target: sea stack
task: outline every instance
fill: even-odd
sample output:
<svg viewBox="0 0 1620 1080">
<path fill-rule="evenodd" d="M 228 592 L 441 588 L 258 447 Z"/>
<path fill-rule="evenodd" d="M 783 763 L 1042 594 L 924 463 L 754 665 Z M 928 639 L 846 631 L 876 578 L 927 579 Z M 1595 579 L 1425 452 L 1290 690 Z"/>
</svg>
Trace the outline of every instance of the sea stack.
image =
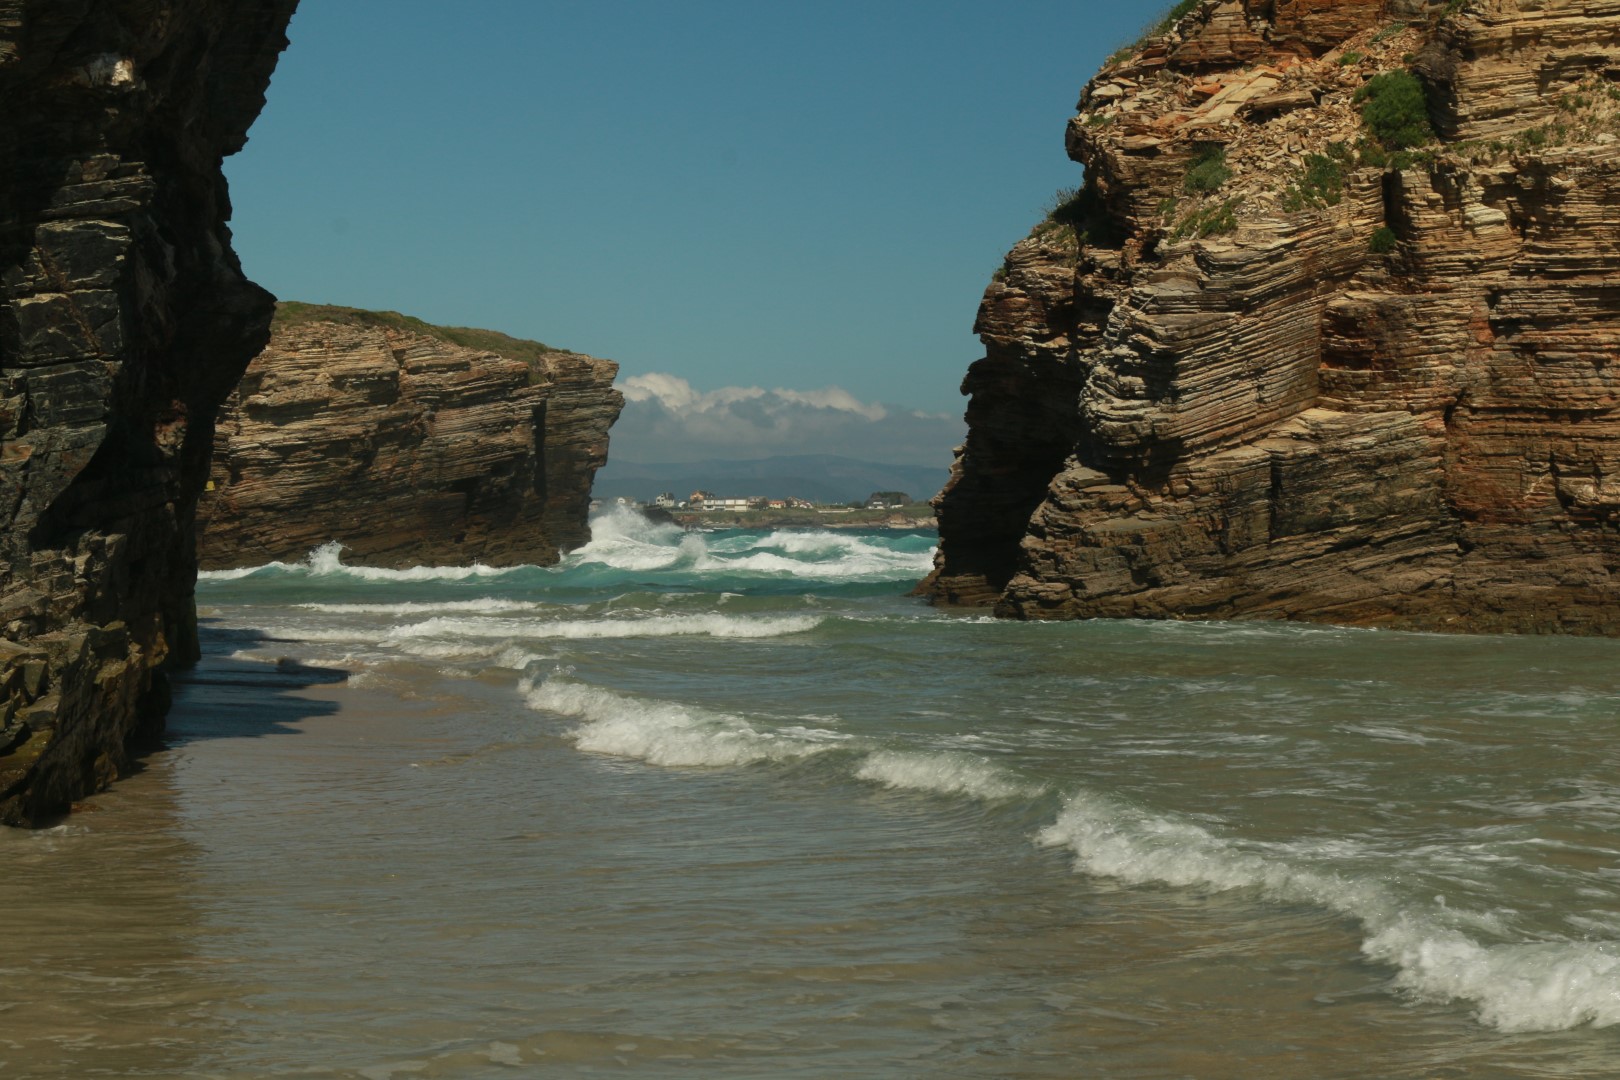
<svg viewBox="0 0 1620 1080">
<path fill-rule="evenodd" d="M 985 294 L 976 324 L 988 354 L 967 372 L 969 437 L 939 498 L 941 553 L 927 589 L 941 603 L 989 604 L 1010 617 L 1287 618 L 1429 630 L 1620 633 L 1620 41 L 1620 3 L 1552 0 L 1225 0 L 1180 5 L 1164 28 L 1114 57 L 1084 90 L 1066 142 L 1086 181 L 1011 251 Z"/>
<path fill-rule="evenodd" d="M 160 730 L 168 696 L 162 666 L 195 658 L 193 511 L 206 477 L 216 410 L 267 337 L 273 298 L 246 280 L 231 249 L 222 158 L 240 149 L 261 106 L 296 0 L 195 0 L 180 7 L 95 0 L 0 0 L 0 300 L 0 742 L 0 823 L 26 824 L 63 810 L 125 769 L 131 744 Z"/>
<path fill-rule="evenodd" d="M 482 330 L 434 326 L 397 313 L 282 303 L 267 348 L 253 361 L 221 415 L 209 488 L 199 508 L 199 556 L 204 569 L 299 559 L 324 543 L 339 542 L 347 561 L 385 567 L 481 562 L 489 565 L 548 564 L 589 539 L 587 520 L 593 475 L 606 461 L 609 431 L 624 401 L 613 387 L 616 363 Z"/>
</svg>

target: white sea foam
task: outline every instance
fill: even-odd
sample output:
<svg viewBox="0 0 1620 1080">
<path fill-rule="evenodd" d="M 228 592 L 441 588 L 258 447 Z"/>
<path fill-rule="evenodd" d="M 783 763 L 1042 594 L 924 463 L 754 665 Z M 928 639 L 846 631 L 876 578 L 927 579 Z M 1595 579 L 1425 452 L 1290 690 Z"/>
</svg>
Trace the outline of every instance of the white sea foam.
<svg viewBox="0 0 1620 1080">
<path fill-rule="evenodd" d="M 469 566 L 422 566 L 400 569 L 345 565 L 341 560 L 342 542 L 331 541 L 316 548 L 297 564 L 275 561 L 259 566 L 199 572 L 199 580 L 216 581 L 231 581 L 273 571 L 315 577 L 341 577 L 363 581 L 386 582 L 459 581 L 475 578 L 496 578 L 531 567 L 491 567 L 477 562 Z"/>
<path fill-rule="evenodd" d="M 595 686 L 556 679 L 523 681 L 523 689 L 529 706 L 584 721 L 571 733 L 579 749 L 669 766 L 732 766 L 764 761 L 794 760 L 838 748 L 859 750 L 861 740 L 847 733 L 799 724 L 774 728 L 752 718 L 660 700 L 629 696 Z M 1040 795 L 1046 788 L 1020 780 L 1008 770 L 967 753 L 882 750 L 866 754 L 855 768 L 856 777 L 893 788 L 995 801 Z"/>
<path fill-rule="evenodd" d="M 1395 965 L 1399 970 L 1395 984 L 1421 998 L 1440 1001 L 1459 999 L 1476 1002 L 1481 1021 L 1506 1032 L 1561 1030 L 1589 1023 L 1600 1028 L 1620 1023 L 1620 942 L 1554 942 L 1483 944 L 1458 931 L 1436 927 L 1423 918 L 1402 918 L 1369 934 L 1362 951 L 1370 958 Z"/>
<path fill-rule="evenodd" d="M 539 683 L 525 682 L 526 701 L 535 709 L 556 713 L 582 721 L 571 734 L 580 750 L 636 759 L 663 766 L 730 766 L 770 760 L 794 760 L 835 748 L 843 740 L 839 733 L 799 728 L 791 735 L 763 730 L 746 717 L 653 699 L 632 697 L 585 684 L 550 679 Z"/>
<path fill-rule="evenodd" d="M 1354 734 L 1359 734 L 1378 740 L 1409 743 L 1417 745 L 1425 745 L 1437 742 L 1446 741 L 1389 725 L 1357 725 L 1347 724 L 1341 726 L 1340 730 Z"/>
<path fill-rule="evenodd" d="M 505 642 L 462 642 L 406 641 L 398 643 L 400 650 L 410 656 L 430 660 L 471 662 L 481 661 L 488 666 L 518 671 L 526 670 L 531 663 L 552 658 Z"/>
<path fill-rule="evenodd" d="M 895 551 L 872 545 L 862 545 L 859 549 L 847 552 L 837 559 L 822 561 L 792 558 L 768 551 L 758 551 L 735 557 L 722 557 L 706 554 L 695 562 L 694 569 L 700 572 L 721 573 L 747 573 L 781 577 L 787 576 L 820 580 L 862 581 L 918 578 L 929 572 L 933 566 L 933 553 Z"/>
<path fill-rule="evenodd" d="M 273 571 L 295 571 L 299 569 L 298 564 L 290 564 L 278 561 L 274 561 L 264 565 L 198 572 L 198 580 L 203 581 L 234 581 L 264 572 Z"/>
<path fill-rule="evenodd" d="M 457 601 L 380 603 L 303 603 L 292 606 L 326 614 L 403 615 L 434 612 L 462 612 L 488 614 L 541 611 L 556 606 L 533 602 L 494 598 L 481 598 L 472 600 Z"/>
<path fill-rule="evenodd" d="M 277 626 L 273 629 L 278 637 L 296 641 L 362 643 L 380 646 L 395 646 L 420 640 L 448 639 L 467 651 L 442 655 L 477 655 L 481 648 L 474 643 L 484 641 L 586 640 L 704 636 L 725 639 L 760 639 L 798 634 L 813 630 L 825 620 L 823 616 L 803 615 L 772 617 L 729 616 L 712 613 L 601 619 L 523 619 L 440 616 L 386 627 Z"/>
<path fill-rule="evenodd" d="M 341 576 L 360 580 L 385 582 L 452 581 L 503 576 L 523 567 L 491 567 L 477 562 L 469 566 L 419 566 L 402 569 L 344 565 L 341 560 L 342 543 L 334 541 L 318 547 L 302 562 L 312 577 Z"/>
<path fill-rule="evenodd" d="M 872 581 L 916 579 L 932 570 L 933 550 L 904 551 L 872 538 L 824 531 L 777 531 L 762 537 L 752 534 L 721 539 L 650 521 L 635 511 L 617 507 L 592 519 L 592 541 L 570 554 L 554 572 L 566 578 L 569 571 L 602 568 L 630 573 L 688 573 L 699 576 L 739 574 L 775 579 L 802 578 L 820 581 Z M 534 567 L 420 566 L 401 569 L 347 565 L 342 560 L 343 544 L 335 541 L 320 546 L 298 563 L 272 562 L 261 566 L 202 572 L 200 580 L 225 582 L 271 572 L 315 578 L 337 578 L 372 583 L 447 582 L 497 578 Z M 332 613 L 385 613 L 383 605 L 303 605 L 305 609 Z M 454 601 L 472 606 L 490 601 Z M 469 607 L 462 610 L 501 610 Z"/>
<path fill-rule="evenodd" d="M 1282 854 L 1246 850 L 1189 821 L 1149 813 L 1085 792 L 1073 795 L 1059 817 L 1038 835 L 1042 845 L 1069 847 L 1076 855 L 1078 869 L 1136 884 L 1152 883 L 1219 890 L 1252 889 L 1275 901 L 1313 904 L 1358 919 L 1367 932 L 1361 949 L 1368 958 L 1397 968 L 1395 987 L 1419 999 L 1433 1001 L 1466 1000 L 1476 1004 L 1480 1021 L 1508 1032 L 1565 1029 L 1589 1023 L 1600 1027 L 1620 1023 L 1620 942 L 1482 943 L 1464 929 L 1503 931 L 1495 917 L 1402 898 L 1376 879 L 1317 868 Z"/>
<path fill-rule="evenodd" d="M 733 639 L 765 638 L 802 633 L 813 629 L 823 621 L 821 616 L 742 617 L 713 614 L 661 615 L 639 618 L 621 618 L 578 620 L 524 620 L 439 617 L 391 628 L 385 635 L 389 641 L 439 637 L 529 640 L 542 639 L 603 639 L 702 636 Z"/>
<path fill-rule="evenodd" d="M 900 580 L 920 577 L 933 568 L 933 551 L 898 551 L 867 538 L 821 531 L 777 531 L 762 537 L 751 535 L 714 538 L 702 533 L 688 533 L 673 525 L 653 523 L 634 511 L 617 507 L 592 519 L 592 541 L 568 556 L 565 567 L 601 566 L 632 572 L 685 570 L 700 575 L 747 574 L 775 578 L 792 577 L 819 580 Z"/>
<path fill-rule="evenodd" d="M 856 777 L 895 789 L 914 790 L 950 795 L 958 794 L 988 801 L 1035 797 L 1045 790 L 1042 786 L 1022 781 L 1008 770 L 971 754 L 944 752 L 877 751 L 866 756 L 856 769 Z"/>
<path fill-rule="evenodd" d="M 628 570 L 649 570 L 670 567 L 684 560 L 690 562 L 702 554 L 703 540 L 695 534 L 686 534 L 679 526 L 651 521 L 639 512 L 623 507 L 616 506 L 590 519 L 592 540 L 568 556 L 567 565 L 584 565 L 593 564 Z"/>
</svg>

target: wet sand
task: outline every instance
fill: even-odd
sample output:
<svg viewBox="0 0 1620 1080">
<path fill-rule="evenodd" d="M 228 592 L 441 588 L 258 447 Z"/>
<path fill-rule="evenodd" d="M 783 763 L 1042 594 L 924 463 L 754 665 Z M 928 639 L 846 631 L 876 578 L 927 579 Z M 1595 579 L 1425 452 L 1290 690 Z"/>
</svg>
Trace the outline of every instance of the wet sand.
<svg viewBox="0 0 1620 1080">
<path fill-rule="evenodd" d="M 344 673 L 289 664 L 276 667 L 228 659 L 237 643 L 217 636 L 209 640 L 210 656 L 179 680 L 164 746 L 140 762 L 135 773 L 84 802 L 54 826 L 34 831 L 0 830 L 0 862 L 6 867 L 0 902 L 7 913 L 11 943 L 0 957 L 0 1074 L 8 1077 L 175 1076 L 190 1072 L 230 1041 L 230 1026 L 219 1005 L 243 997 L 231 959 L 210 955 L 209 892 L 199 873 L 205 855 L 185 827 L 179 777 L 205 740 L 234 740 L 241 772 L 253 769 L 253 740 L 295 741 L 314 724 L 329 723 L 341 712 L 385 714 L 398 707 L 391 694 L 370 695 L 343 687 Z M 220 774 L 219 785 L 236 782 Z"/>
</svg>

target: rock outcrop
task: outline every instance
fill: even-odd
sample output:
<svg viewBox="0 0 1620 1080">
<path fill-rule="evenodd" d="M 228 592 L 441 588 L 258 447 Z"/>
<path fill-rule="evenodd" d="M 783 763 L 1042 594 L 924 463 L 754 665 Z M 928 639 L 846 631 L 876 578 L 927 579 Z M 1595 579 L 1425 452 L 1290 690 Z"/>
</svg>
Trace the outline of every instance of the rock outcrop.
<svg viewBox="0 0 1620 1080">
<path fill-rule="evenodd" d="M 1108 66 L 1087 86 L 1068 132 L 1069 155 L 1086 166 L 1086 185 L 1014 249 L 986 292 L 976 325 L 988 352 L 967 374 L 969 437 L 940 498 L 941 555 L 926 588 L 940 602 L 996 604 L 1001 614 L 1032 618 L 1107 616 L 1289 618 L 1428 629 L 1620 633 L 1620 16 L 1620 0 L 1356 0 L 1205 0 L 1164 32 Z M 1438 139 L 1406 141 L 1363 113 L 1396 80 L 1423 88 L 1418 105 Z"/>
<path fill-rule="evenodd" d="M 195 657 L 193 508 L 206 476 L 215 412 L 267 335 L 273 300 L 243 277 L 225 224 L 230 208 L 220 161 L 240 148 L 261 106 L 296 0 L 0 0 L 0 380 L 0 823 L 28 823 L 60 810 L 124 770 L 131 742 L 160 729 L 168 695 L 161 665 Z"/>
<path fill-rule="evenodd" d="M 284 304 L 267 349 L 253 361 L 219 420 L 211 481 L 199 509 L 199 556 L 204 569 L 299 559 L 324 543 L 340 541 L 347 561 L 391 567 L 431 564 L 546 564 L 587 541 L 591 479 L 606 460 L 609 430 L 624 402 L 613 386 L 617 364 L 488 332 L 436 327 L 395 314 Z"/>
</svg>

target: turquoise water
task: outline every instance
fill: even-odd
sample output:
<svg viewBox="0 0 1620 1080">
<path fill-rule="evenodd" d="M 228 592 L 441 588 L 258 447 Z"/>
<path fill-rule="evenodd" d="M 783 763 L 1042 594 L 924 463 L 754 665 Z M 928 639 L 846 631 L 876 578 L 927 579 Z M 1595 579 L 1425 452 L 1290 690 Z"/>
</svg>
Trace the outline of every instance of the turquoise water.
<svg viewBox="0 0 1620 1080">
<path fill-rule="evenodd" d="M 349 569 L 331 547 L 300 564 L 205 575 L 198 592 L 210 658 L 178 698 L 171 748 L 88 812 L 46 833 L 6 836 L 0 854 L 31 872 L 12 909 L 50 925 L 64 891 L 80 899 L 31 959 L 0 962 L 0 1062 L 27 1075 L 378 1076 L 1527 1077 L 1620 1075 L 1619 643 L 1601 640 L 1438 636 L 1285 625 L 1104 622 L 1027 625 L 935 610 L 904 594 L 931 565 L 931 534 L 682 532 L 623 515 L 598 520 L 593 543 L 555 568 Z M 98 951 L 68 929 L 102 921 L 118 948 Z"/>
</svg>

